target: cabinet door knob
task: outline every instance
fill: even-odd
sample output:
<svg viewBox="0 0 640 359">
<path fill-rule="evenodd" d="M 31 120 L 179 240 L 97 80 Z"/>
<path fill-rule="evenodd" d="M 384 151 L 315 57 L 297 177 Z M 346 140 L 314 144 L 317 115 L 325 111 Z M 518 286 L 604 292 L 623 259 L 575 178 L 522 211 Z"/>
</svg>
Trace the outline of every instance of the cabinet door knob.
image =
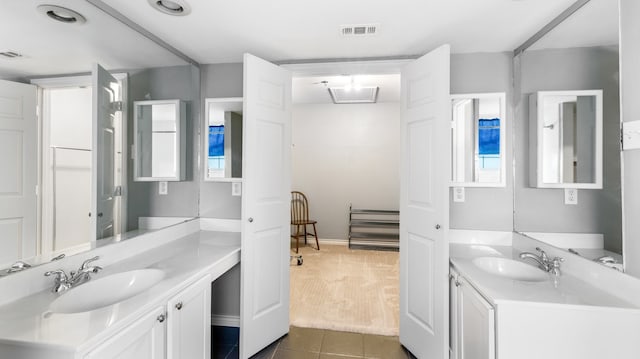
<svg viewBox="0 0 640 359">
<path fill-rule="evenodd" d="M 183 303 L 182 302 L 178 302 L 175 306 L 175 307 L 177 310 L 181 310 L 183 306 Z"/>
<path fill-rule="evenodd" d="M 157 317 L 158 322 L 162 323 L 164 322 L 166 318 L 164 314 L 162 314 Z"/>
<path fill-rule="evenodd" d="M 438 224 L 436 224 L 435 229 L 439 229 L 442 227 Z"/>
<path fill-rule="evenodd" d="M 249 217 L 248 220 L 249 223 L 252 223 L 253 222 L 253 218 L 251 217 Z"/>
</svg>

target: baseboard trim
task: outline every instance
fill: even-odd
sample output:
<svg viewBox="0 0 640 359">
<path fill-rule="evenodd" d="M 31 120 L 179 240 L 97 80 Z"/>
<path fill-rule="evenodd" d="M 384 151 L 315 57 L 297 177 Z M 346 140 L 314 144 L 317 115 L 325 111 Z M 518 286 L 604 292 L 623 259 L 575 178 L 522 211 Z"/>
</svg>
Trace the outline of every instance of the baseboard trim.
<svg viewBox="0 0 640 359">
<path fill-rule="evenodd" d="M 239 316 L 222 315 L 218 315 L 212 314 L 211 317 L 211 325 L 214 326 L 238 327 L 240 327 L 240 320 Z"/>
<path fill-rule="evenodd" d="M 333 245 L 348 245 L 348 240 L 346 239 L 333 239 L 319 238 L 319 242 L 322 244 Z"/>
</svg>

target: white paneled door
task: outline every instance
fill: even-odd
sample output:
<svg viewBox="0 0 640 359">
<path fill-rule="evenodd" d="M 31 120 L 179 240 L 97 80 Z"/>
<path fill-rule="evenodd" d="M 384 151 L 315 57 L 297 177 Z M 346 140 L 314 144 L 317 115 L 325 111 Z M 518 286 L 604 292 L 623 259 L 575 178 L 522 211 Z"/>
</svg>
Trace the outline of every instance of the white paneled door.
<svg viewBox="0 0 640 359">
<path fill-rule="evenodd" d="M 288 332 L 289 328 L 289 273 L 291 150 L 291 75 L 287 70 L 248 54 L 244 55 L 244 92 L 243 129 L 244 133 L 243 172 L 241 272 L 241 297 L 240 358 L 248 358 Z"/>
<path fill-rule="evenodd" d="M 447 238 L 449 218 L 450 135 L 450 49 L 448 45 L 444 45 L 406 66 L 401 73 L 402 91 L 402 117 L 401 124 L 402 138 L 400 220 L 400 342 L 418 358 L 441 359 L 448 358 L 449 310 L 448 294 L 449 243 Z"/>
<path fill-rule="evenodd" d="M 91 216 L 96 240 L 113 236 L 115 231 L 114 216 L 116 201 L 116 173 L 115 168 L 116 164 L 115 151 L 117 113 L 120 109 L 119 104 L 122 94 L 119 82 L 108 72 L 96 63 L 92 74 L 93 98 L 93 120 L 92 165 L 92 204 Z"/>
<path fill-rule="evenodd" d="M 37 182 L 37 147 L 36 86 L 0 80 L 0 267 L 4 267 L 20 259 L 25 259 L 35 256 L 37 252 L 36 188 Z"/>
</svg>

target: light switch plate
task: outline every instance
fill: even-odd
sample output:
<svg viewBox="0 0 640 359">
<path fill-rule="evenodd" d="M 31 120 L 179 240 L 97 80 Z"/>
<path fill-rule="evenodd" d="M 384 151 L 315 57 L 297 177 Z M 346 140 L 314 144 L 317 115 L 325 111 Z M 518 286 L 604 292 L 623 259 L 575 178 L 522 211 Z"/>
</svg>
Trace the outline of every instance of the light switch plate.
<svg viewBox="0 0 640 359">
<path fill-rule="evenodd" d="M 159 183 L 158 181 L 158 186 L 159 190 L 158 191 L 159 195 L 167 195 L 168 193 L 168 182 L 166 181 L 160 181 Z"/>
<path fill-rule="evenodd" d="M 623 129 L 622 133 L 623 139 L 623 150 L 640 149 L 640 120 L 634 121 L 623 122 Z"/>
<path fill-rule="evenodd" d="M 453 201 L 456 202 L 465 202 L 465 187 L 453 187 Z"/>
<path fill-rule="evenodd" d="M 241 196 L 242 192 L 242 183 L 240 182 L 232 182 L 232 196 Z"/>
<path fill-rule="evenodd" d="M 578 203 L 578 190 L 573 188 L 565 188 L 565 204 L 568 205 L 577 205 Z"/>
</svg>

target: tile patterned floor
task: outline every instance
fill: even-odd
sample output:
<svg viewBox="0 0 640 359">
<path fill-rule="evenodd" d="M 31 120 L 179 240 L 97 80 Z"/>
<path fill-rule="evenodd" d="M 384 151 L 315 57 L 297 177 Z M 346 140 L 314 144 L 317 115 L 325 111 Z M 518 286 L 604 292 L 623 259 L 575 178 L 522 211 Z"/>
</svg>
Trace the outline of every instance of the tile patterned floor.
<svg viewBox="0 0 640 359">
<path fill-rule="evenodd" d="M 347 359 L 354 358 L 385 359 L 411 359 L 416 358 L 400 345 L 397 337 L 392 337 L 317 329 L 291 327 L 289 334 L 283 337 L 251 358 L 254 359 Z M 231 359 L 238 358 L 238 345 L 237 336 L 238 328 L 212 327 L 212 359 Z"/>
</svg>

